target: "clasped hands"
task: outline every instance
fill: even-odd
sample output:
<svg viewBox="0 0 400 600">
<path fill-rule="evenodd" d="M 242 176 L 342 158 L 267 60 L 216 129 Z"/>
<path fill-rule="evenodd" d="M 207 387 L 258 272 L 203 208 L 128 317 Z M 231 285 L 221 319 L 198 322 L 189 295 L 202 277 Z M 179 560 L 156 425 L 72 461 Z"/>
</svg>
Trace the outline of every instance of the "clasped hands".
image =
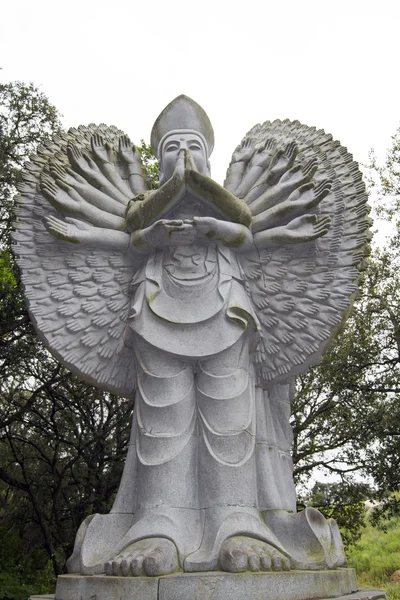
<svg viewBox="0 0 400 600">
<path fill-rule="evenodd" d="M 219 234 L 230 225 L 234 225 L 227 222 L 226 224 L 213 217 L 195 217 L 192 219 L 179 220 L 175 219 L 172 220 L 164 219 L 159 220 L 144 230 L 143 231 L 147 241 L 153 248 L 162 248 L 168 246 L 190 245 L 197 241 L 203 243 L 218 239 Z"/>
<path fill-rule="evenodd" d="M 161 218 L 171 213 L 184 198 L 187 193 L 201 199 L 205 193 L 204 201 L 211 206 L 217 195 L 230 194 L 206 176 L 198 173 L 190 151 L 181 149 L 172 177 L 159 189 L 149 193 L 145 200 L 132 203 L 127 212 L 127 221 L 128 227 L 132 232 L 131 242 L 133 247 L 140 251 L 147 251 L 151 248 L 159 249 L 168 246 L 190 245 L 195 242 L 204 243 L 219 242 L 237 247 L 250 242 L 252 237 L 249 229 L 245 225 L 228 220 L 215 218 L 210 216 L 195 216 L 189 219 L 176 219 L 160 218 L 147 226 L 139 226 L 147 221 L 147 214 L 153 215 L 156 211 Z M 211 198 L 207 193 L 211 184 L 215 194 Z M 196 184 L 193 180 L 193 175 L 197 175 L 200 179 L 196 189 Z M 146 207 L 151 203 L 154 208 L 146 214 Z M 218 208 L 218 203 L 213 205 L 223 216 L 223 211 Z M 224 199 L 220 204 L 224 207 Z"/>
</svg>

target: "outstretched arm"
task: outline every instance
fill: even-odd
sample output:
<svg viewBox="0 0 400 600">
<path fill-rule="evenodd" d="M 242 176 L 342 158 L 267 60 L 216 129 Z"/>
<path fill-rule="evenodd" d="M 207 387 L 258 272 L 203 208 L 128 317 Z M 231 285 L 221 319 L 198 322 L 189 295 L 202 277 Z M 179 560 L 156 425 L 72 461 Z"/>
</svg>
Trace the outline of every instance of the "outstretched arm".
<svg viewBox="0 0 400 600">
<path fill-rule="evenodd" d="M 196 233 L 193 223 L 186 223 L 181 220 L 160 220 L 145 229 L 137 230 L 130 235 L 129 233 L 100 227 L 94 227 L 80 220 L 68 217 L 63 221 L 54 216 L 49 216 L 44 219 L 45 227 L 53 237 L 64 241 L 89 247 L 126 252 L 130 250 L 137 254 L 141 255 L 150 253 L 157 249 L 168 246 L 191 245 L 196 239 Z"/>
<path fill-rule="evenodd" d="M 291 193 L 311 180 L 317 169 L 318 164 L 315 158 L 304 165 L 296 165 L 284 174 L 276 185 L 271 187 L 257 199 L 250 204 L 250 208 L 253 216 L 258 214 L 276 205 L 287 198 Z"/>
<path fill-rule="evenodd" d="M 123 205 L 126 206 L 131 195 L 130 190 L 128 195 L 122 193 L 102 172 L 94 160 L 89 155 L 87 152 L 82 152 L 79 147 L 70 142 L 67 149 L 67 153 L 72 167 L 77 171 L 88 181 L 95 187 L 110 196 Z"/>
<path fill-rule="evenodd" d="M 140 153 L 137 147 L 133 145 L 127 135 L 124 135 L 119 138 L 118 155 L 122 161 L 125 168 L 131 190 L 135 195 L 148 190 L 150 186 L 141 161 Z"/>
<path fill-rule="evenodd" d="M 253 142 L 248 138 L 244 143 L 238 146 L 235 151 L 232 158 L 232 162 L 229 169 L 227 178 L 224 184 L 225 189 L 229 190 L 230 192 L 235 193 L 237 188 L 242 180 L 245 169 L 255 150 Z"/>
<path fill-rule="evenodd" d="M 253 232 L 257 232 L 274 227 L 286 222 L 298 215 L 316 207 L 330 192 L 332 184 L 329 180 L 322 180 L 316 186 L 312 183 L 307 184 L 294 191 L 287 200 L 266 210 L 253 218 Z"/>
<path fill-rule="evenodd" d="M 131 192 L 130 188 L 127 184 L 121 177 L 116 168 L 115 163 L 115 152 L 113 147 L 109 143 L 105 143 L 103 138 L 98 132 L 91 137 L 91 147 L 95 161 L 104 175 L 116 189 L 120 191 L 125 196 L 128 198 L 131 196 Z"/>
<path fill-rule="evenodd" d="M 105 193 L 96 188 L 78 173 L 67 167 L 63 168 L 57 163 L 49 168 L 55 182 L 61 181 L 75 190 L 81 197 L 84 200 L 93 206 L 108 213 L 122 217 L 125 217 L 126 207 Z M 46 176 L 42 175 L 42 182 L 46 180 Z M 47 177 L 48 182 L 51 179 Z"/>
<path fill-rule="evenodd" d="M 236 195 L 241 198 L 245 197 L 252 187 L 258 180 L 269 165 L 276 149 L 276 141 L 270 137 L 260 148 L 259 146 L 250 161 L 248 171 L 236 191 Z"/>
<path fill-rule="evenodd" d="M 285 244 L 295 244 L 309 242 L 323 236 L 329 231 L 330 219 L 328 216 L 318 220 L 316 215 L 304 215 L 293 220 L 286 225 L 259 232 L 254 234 L 254 243 L 257 248 L 264 249 Z"/>
<path fill-rule="evenodd" d="M 126 227 L 124 218 L 101 209 L 83 199 L 81 195 L 71 186 L 64 181 L 66 180 L 57 179 L 54 181 L 48 177 L 43 176 L 41 183 L 41 187 L 44 197 L 60 212 L 74 213 L 86 219 L 96 226 L 101 227 L 111 228 L 124 231 Z"/>
<path fill-rule="evenodd" d="M 298 148 L 295 142 L 291 142 L 286 146 L 284 150 L 278 150 L 273 156 L 270 162 L 268 169 L 263 172 L 257 181 L 250 190 L 245 198 L 246 204 L 251 204 L 271 187 L 275 185 L 283 175 L 287 171 L 292 167 L 298 152 Z"/>
<path fill-rule="evenodd" d="M 130 244 L 130 236 L 128 233 L 100 227 L 95 227 L 76 219 L 68 217 L 63 221 L 53 216 L 48 216 L 43 220 L 46 228 L 55 238 L 72 243 L 109 250 L 115 250 L 128 251 Z"/>
</svg>

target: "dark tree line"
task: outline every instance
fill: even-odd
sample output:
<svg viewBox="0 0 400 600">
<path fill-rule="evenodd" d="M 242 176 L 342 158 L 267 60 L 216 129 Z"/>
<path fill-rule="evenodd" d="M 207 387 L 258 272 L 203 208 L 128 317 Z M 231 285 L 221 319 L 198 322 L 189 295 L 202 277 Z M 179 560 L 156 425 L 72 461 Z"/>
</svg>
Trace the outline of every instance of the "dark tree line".
<svg viewBox="0 0 400 600">
<path fill-rule="evenodd" d="M 86 384 L 58 364 L 43 347 L 34 331 L 25 307 L 18 270 L 11 249 L 11 234 L 14 215 L 14 198 L 20 170 L 36 147 L 58 132 L 61 126 L 60 116 L 45 96 L 33 86 L 17 82 L 0 87 L 0 398 L 0 598 L 26 597 L 27 592 L 23 583 L 32 582 L 36 591 L 41 591 L 41 582 L 52 581 L 53 575 L 63 571 L 66 559 L 71 552 L 75 533 L 84 517 L 94 512 L 106 512 L 110 509 L 120 477 L 126 452 L 132 406 L 131 402 L 104 393 Z"/>
</svg>

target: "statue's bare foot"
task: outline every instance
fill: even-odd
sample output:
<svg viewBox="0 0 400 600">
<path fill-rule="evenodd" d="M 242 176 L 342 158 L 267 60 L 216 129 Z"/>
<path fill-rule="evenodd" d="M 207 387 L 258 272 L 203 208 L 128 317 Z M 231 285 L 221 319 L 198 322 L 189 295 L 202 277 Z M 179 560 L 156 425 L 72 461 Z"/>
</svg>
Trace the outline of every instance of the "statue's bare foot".
<svg viewBox="0 0 400 600">
<path fill-rule="evenodd" d="M 266 543 L 257 539 L 243 536 L 235 536 L 227 540 L 222 547 L 220 554 L 220 565 L 222 570 L 230 572 L 259 571 L 267 571 L 290 570 L 290 560 L 273 547 Z"/>
<path fill-rule="evenodd" d="M 179 569 L 177 550 L 173 542 L 164 538 L 150 538 L 138 541 L 128 546 L 113 559 L 105 563 L 105 572 L 108 575 L 123 576 L 156 576 L 169 574 Z"/>
</svg>

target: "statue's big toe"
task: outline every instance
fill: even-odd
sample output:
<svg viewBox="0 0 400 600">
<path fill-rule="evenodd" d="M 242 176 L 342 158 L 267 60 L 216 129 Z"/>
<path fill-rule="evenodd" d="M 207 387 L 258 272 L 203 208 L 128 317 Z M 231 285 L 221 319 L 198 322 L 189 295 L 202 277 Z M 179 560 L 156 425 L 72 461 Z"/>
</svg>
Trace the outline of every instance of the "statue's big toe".
<svg viewBox="0 0 400 600">
<path fill-rule="evenodd" d="M 105 571 L 106 575 L 123 576 L 157 576 L 169 574 L 179 570 L 178 553 L 174 543 L 167 539 L 163 538 L 150 538 L 142 540 L 136 542 L 127 547 L 115 557 L 105 563 Z"/>
<path fill-rule="evenodd" d="M 258 571 L 281 570 L 290 570 L 290 560 L 280 552 L 265 542 L 257 539 L 244 536 L 235 536 L 227 540 L 222 547 L 220 554 L 220 565 L 222 570 L 230 572 Z"/>
</svg>

